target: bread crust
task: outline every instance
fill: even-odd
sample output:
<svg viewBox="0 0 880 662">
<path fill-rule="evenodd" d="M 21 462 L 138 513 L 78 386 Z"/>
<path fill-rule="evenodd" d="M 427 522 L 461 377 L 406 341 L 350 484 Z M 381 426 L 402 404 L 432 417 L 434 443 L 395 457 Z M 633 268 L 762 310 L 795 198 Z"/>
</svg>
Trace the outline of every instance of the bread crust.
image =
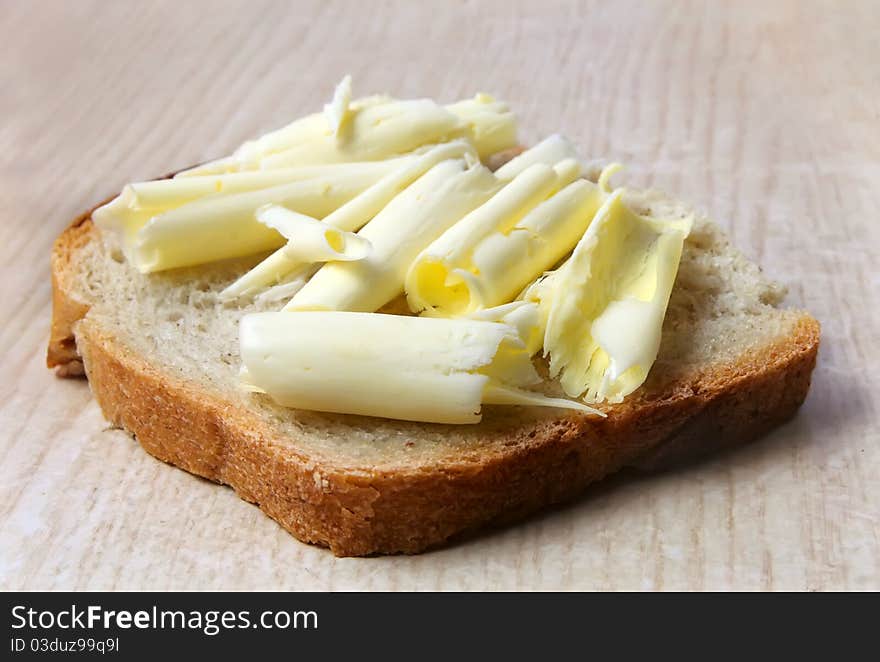
<svg viewBox="0 0 880 662">
<path fill-rule="evenodd" d="M 372 467 L 332 466 L 273 444 L 273 431 L 241 404 L 226 402 L 158 368 L 128 349 L 87 315 L 89 304 L 75 299 L 70 263 L 79 247 L 97 237 L 89 211 L 78 217 L 56 242 L 52 254 L 53 314 L 47 362 L 61 377 L 86 373 L 95 398 L 108 420 L 132 434 L 149 454 L 203 477 L 233 487 L 242 498 L 255 504 L 300 540 L 328 547 L 339 556 L 421 552 L 478 529 L 517 520 L 547 506 L 575 498 L 589 484 L 627 466 L 655 470 L 726 447 L 748 443 L 793 415 L 807 395 L 819 345 L 819 324 L 805 313 L 789 336 L 760 352 L 707 374 L 672 385 L 663 399 L 628 399 L 603 420 L 573 414 L 536 424 L 514 437 L 504 451 L 432 468 L 383 470 Z"/>
</svg>

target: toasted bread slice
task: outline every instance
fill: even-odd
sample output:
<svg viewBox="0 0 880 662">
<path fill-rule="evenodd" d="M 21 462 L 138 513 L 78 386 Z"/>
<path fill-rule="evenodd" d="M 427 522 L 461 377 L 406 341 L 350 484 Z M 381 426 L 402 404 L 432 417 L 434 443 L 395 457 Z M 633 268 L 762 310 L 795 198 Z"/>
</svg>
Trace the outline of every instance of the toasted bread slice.
<svg viewBox="0 0 880 662">
<path fill-rule="evenodd" d="M 574 498 L 589 484 L 627 466 L 653 469 L 751 440 L 792 416 L 807 394 L 819 343 L 819 324 L 805 312 L 779 308 L 784 291 L 762 277 L 759 268 L 731 247 L 713 222 L 699 216 L 686 245 L 665 323 L 660 353 L 646 384 L 620 404 L 604 406 L 605 420 L 546 408 L 486 406 L 480 425 L 439 425 L 291 410 L 244 391 L 238 385 L 237 321 L 260 305 L 223 303 L 217 292 L 256 262 L 257 258 L 145 276 L 135 272 L 105 240 L 85 212 L 57 240 L 52 254 L 53 317 L 47 364 L 64 377 L 84 373 L 107 419 L 135 436 L 148 453 L 195 474 L 233 487 L 242 498 L 256 504 L 300 540 L 326 546 L 339 556 L 419 552 L 477 528 L 520 518 L 545 506 Z M 685 212 L 680 203 L 649 192 L 632 203 L 666 216 Z M 548 380 L 544 390 L 559 394 L 558 385 Z"/>
</svg>

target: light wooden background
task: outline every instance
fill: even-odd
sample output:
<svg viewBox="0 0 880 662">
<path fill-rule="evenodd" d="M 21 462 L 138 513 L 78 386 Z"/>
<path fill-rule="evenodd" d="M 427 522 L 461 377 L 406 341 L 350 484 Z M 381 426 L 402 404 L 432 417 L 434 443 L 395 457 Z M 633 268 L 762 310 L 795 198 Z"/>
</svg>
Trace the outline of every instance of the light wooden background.
<svg viewBox="0 0 880 662">
<path fill-rule="evenodd" d="M 609 2 L 598 4 L 491 2 L 112 2 L 3 0 L 0 4 L 0 348 L 5 379 L 0 387 L 0 588 L 532 589 L 880 589 L 880 349 L 880 44 L 880 2 Z M 336 559 L 326 551 L 301 544 L 231 492 L 158 462 L 120 432 L 109 431 L 84 382 L 56 380 L 43 366 L 49 316 L 48 256 L 52 239 L 77 212 L 129 182 L 224 154 L 245 139 L 321 106 L 343 73 L 353 73 L 356 93 L 384 92 L 451 100 L 485 89 L 511 102 L 520 113 L 526 142 L 561 129 L 578 142 L 586 155 L 620 157 L 637 183 L 658 185 L 706 207 L 728 230 L 737 245 L 790 287 L 790 303 L 810 309 L 823 325 L 823 344 L 810 398 L 797 418 L 763 442 L 694 467 L 652 477 L 616 479 L 570 506 L 441 551 L 414 557 Z"/>
</svg>

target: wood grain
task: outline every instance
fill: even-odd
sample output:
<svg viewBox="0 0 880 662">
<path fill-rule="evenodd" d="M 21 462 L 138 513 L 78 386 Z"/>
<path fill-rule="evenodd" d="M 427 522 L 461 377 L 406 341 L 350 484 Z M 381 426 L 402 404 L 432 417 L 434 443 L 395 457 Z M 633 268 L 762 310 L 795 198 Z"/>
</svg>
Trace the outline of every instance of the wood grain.
<svg viewBox="0 0 880 662">
<path fill-rule="evenodd" d="M 0 117 L 0 304 L 5 312 L 0 345 L 7 378 L 0 391 L 0 588 L 68 588 L 471 589 L 880 589 L 880 307 L 880 67 L 880 11 L 874 2 L 465 2 L 119 2 L 33 3 L 20 0 L 0 4 Z M 353 73 L 356 91 L 455 99 L 485 88 L 515 105 L 528 142 L 562 129 L 590 155 L 623 159 L 634 183 L 665 188 L 706 207 L 726 228 L 737 245 L 790 287 L 790 303 L 809 309 L 823 324 L 823 344 L 811 394 L 798 417 L 757 445 L 663 475 L 617 477 L 568 507 L 436 552 L 414 557 L 341 559 L 298 542 L 230 491 L 160 464 L 119 431 L 109 431 L 84 382 L 56 380 L 43 366 L 49 311 L 48 247 L 69 218 L 125 183 L 224 154 L 243 140 L 320 106 L 343 73 Z"/>
</svg>

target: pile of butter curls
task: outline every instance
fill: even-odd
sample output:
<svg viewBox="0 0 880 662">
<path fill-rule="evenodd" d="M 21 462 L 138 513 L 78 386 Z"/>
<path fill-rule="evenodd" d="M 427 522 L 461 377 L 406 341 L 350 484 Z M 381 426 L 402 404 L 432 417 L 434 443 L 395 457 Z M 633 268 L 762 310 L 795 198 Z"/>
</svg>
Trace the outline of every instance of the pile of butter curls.
<svg viewBox="0 0 880 662">
<path fill-rule="evenodd" d="M 241 145 L 231 156 L 184 171 L 170 179 L 128 184 L 119 196 L 93 213 L 94 223 L 117 239 L 129 263 L 143 274 L 274 251 L 220 293 L 228 301 L 286 302 L 280 311 L 245 314 L 239 326 L 243 387 L 292 408 L 440 423 L 475 423 L 481 420 L 481 404 L 551 406 L 604 415 L 586 403 L 619 402 L 643 383 L 658 353 L 662 324 L 691 219 L 659 219 L 635 213 L 624 201 L 626 190 L 609 185 L 617 164 L 604 167 L 596 183 L 586 178 L 587 166 L 568 139 L 554 134 L 492 171 L 484 165 L 490 156 L 517 147 L 516 119 L 506 104 L 484 94 L 452 104 L 374 96 L 352 100 L 350 77 L 344 78 L 323 110 Z M 567 398 L 553 398 L 530 388 L 542 383 L 531 358 L 541 351 L 549 360 L 550 377 L 558 378 Z M 403 294 L 412 316 L 376 312 Z"/>
</svg>

